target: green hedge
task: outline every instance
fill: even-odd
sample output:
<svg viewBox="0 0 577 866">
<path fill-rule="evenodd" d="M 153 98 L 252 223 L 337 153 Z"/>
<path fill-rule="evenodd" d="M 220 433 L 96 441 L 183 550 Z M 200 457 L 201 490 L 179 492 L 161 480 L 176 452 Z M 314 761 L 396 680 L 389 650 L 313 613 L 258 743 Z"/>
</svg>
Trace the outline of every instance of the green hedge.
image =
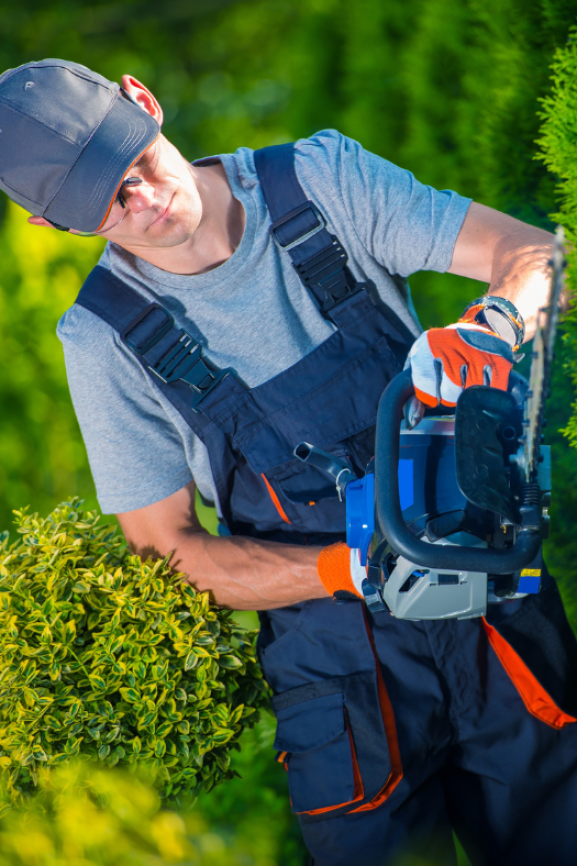
<svg viewBox="0 0 577 866">
<path fill-rule="evenodd" d="M 17 514 L 17 538 L 11 542 L 8 532 L 0 535 L 0 767 L 14 798 L 34 790 L 41 774 L 79 755 L 106 766 L 148 767 L 163 796 L 194 795 L 232 777 L 230 749 L 236 745 L 243 728 L 256 722 L 255 707 L 266 704 L 266 690 L 255 654 L 255 633 L 242 629 L 233 621 L 231 612 L 214 606 L 207 593 L 199 593 L 178 575 L 171 572 L 167 559 L 145 562 L 130 553 L 122 536 L 109 526 L 101 524 L 95 512 L 82 512 L 75 502 L 62 504 L 45 519 L 24 512 Z"/>
<path fill-rule="evenodd" d="M 556 51 L 552 67 L 553 83 L 552 93 L 543 100 L 543 109 L 540 115 L 543 119 L 542 134 L 539 140 L 541 148 L 540 159 L 558 180 L 557 191 L 558 208 L 553 218 L 564 225 L 569 246 L 567 284 L 569 291 L 574 295 L 577 289 L 577 254 L 575 250 L 577 239 L 577 46 L 577 25 L 571 28 L 567 45 Z M 573 384 L 577 386 L 577 308 L 573 309 L 566 318 L 565 348 L 568 356 L 567 363 Z M 572 445 L 577 448 L 577 403 L 573 403 L 572 415 L 567 424 L 565 432 Z"/>
</svg>

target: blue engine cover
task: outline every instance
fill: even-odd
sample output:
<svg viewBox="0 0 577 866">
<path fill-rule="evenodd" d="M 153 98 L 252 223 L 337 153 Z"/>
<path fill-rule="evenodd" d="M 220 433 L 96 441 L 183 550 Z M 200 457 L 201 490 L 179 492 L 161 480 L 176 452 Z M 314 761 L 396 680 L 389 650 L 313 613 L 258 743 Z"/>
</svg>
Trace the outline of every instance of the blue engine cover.
<svg viewBox="0 0 577 866">
<path fill-rule="evenodd" d="M 360 549 L 361 564 L 366 565 L 368 549 L 370 542 L 375 530 L 375 508 L 374 473 L 368 472 L 363 478 L 349 483 L 346 488 L 347 545 L 352 548 Z"/>
<path fill-rule="evenodd" d="M 412 431 L 401 429 L 399 457 L 399 484 L 401 507 L 406 522 L 415 533 L 421 533 L 429 520 L 445 514 L 463 512 L 467 507 L 467 501 L 457 485 L 455 463 L 454 424 L 452 419 L 432 419 L 425 419 Z"/>
</svg>

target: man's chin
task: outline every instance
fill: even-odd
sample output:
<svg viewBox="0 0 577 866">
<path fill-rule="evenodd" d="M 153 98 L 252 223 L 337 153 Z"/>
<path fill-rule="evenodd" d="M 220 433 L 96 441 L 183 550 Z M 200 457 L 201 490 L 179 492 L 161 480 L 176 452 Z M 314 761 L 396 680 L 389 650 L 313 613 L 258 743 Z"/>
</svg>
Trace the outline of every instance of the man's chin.
<svg viewBox="0 0 577 866">
<path fill-rule="evenodd" d="M 194 228 L 180 222 L 172 221 L 168 221 L 156 227 L 153 226 L 144 238 L 136 240 L 132 243 L 132 247 L 137 245 L 143 248 L 157 248 L 176 247 L 189 242 L 194 233 Z"/>
</svg>

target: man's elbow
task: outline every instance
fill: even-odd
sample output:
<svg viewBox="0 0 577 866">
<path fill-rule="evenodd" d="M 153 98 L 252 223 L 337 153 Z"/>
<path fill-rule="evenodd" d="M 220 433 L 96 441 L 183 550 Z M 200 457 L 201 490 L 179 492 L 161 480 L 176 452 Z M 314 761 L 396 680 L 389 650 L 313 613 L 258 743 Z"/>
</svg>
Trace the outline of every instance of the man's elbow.
<svg viewBox="0 0 577 866">
<path fill-rule="evenodd" d="M 173 567 L 179 569 L 177 563 L 182 560 L 183 548 L 190 550 L 191 544 L 194 548 L 196 541 L 200 546 L 202 537 L 209 534 L 202 527 L 198 526 L 177 529 L 171 526 L 167 527 L 161 527 L 157 526 L 148 528 L 133 526 L 130 521 L 123 519 L 123 515 L 118 515 L 118 519 L 128 546 L 133 553 L 140 556 L 143 561 L 149 559 L 156 560 L 170 557 L 170 562 Z"/>
</svg>

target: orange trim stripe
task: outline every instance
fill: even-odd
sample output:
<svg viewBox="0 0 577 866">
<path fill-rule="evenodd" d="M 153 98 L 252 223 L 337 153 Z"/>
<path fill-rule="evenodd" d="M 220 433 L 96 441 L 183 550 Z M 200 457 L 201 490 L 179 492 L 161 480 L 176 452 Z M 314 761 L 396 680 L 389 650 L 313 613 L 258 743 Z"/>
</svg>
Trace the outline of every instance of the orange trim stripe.
<svg viewBox="0 0 577 866">
<path fill-rule="evenodd" d="M 577 721 L 577 719 L 563 712 L 555 703 L 538 681 L 516 652 L 494 627 L 489 624 L 483 616 L 483 625 L 489 641 L 494 651 L 518 692 L 528 711 L 539 720 L 554 728 L 559 729 Z"/>
<path fill-rule="evenodd" d="M 349 801 L 335 805 L 321 808 L 304 812 L 300 812 L 295 814 L 304 814 L 313 815 L 325 813 L 335 810 L 362 800 L 364 796 L 364 790 L 357 759 L 353 740 L 347 714 L 345 708 L 345 720 L 350 744 L 353 767 L 353 776 L 354 782 L 353 799 Z"/>
<path fill-rule="evenodd" d="M 264 480 L 271 498 L 280 516 L 283 520 L 289 524 L 291 523 L 283 509 L 281 504 L 276 493 L 265 476 L 265 475 L 261 473 L 261 476 Z"/>
<path fill-rule="evenodd" d="M 375 660 L 378 688 L 378 696 L 386 734 L 391 764 L 391 772 L 382 789 L 371 801 L 353 810 L 348 814 L 353 814 L 357 812 L 368 811 L 375 809 L 385 802 L 398 785 L 403 777 L 403 770 L 393 709 L 381 673 L 379 661 L 365 610 L 363 610 L 367 632 Z"/>
</svg>

